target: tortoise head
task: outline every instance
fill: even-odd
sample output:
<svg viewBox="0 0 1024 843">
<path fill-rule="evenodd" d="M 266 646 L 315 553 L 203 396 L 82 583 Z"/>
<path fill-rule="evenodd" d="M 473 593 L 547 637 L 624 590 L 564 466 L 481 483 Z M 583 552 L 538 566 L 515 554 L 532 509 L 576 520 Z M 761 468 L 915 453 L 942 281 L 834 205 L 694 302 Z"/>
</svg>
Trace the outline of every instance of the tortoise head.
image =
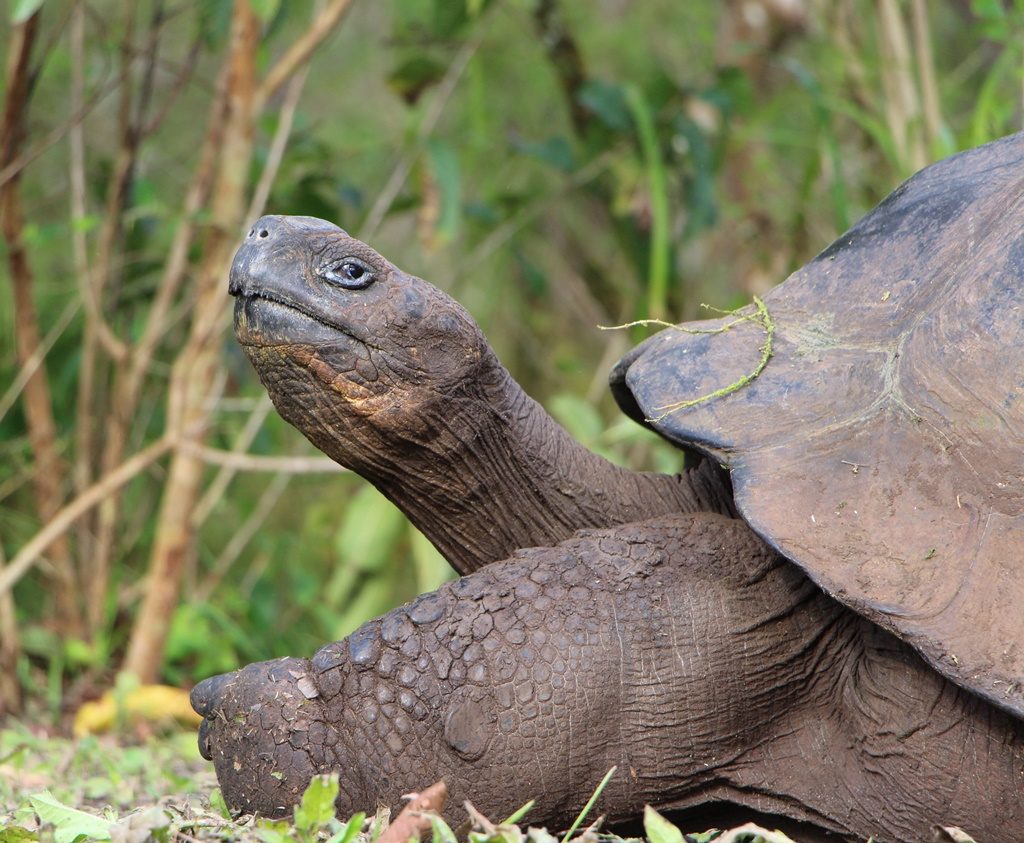
<svg viewBox="0 0 1024 843">
<path fill-rule="evenodd" d="M 474 321 L 459 304 L 429 283 L 405 273 L 372 249 L 329 222 L 309 217 L 265 216 L 256 222 L 236 254 L 230 272 L 229 291 L 235 296 L 234 329 L 281 415 L 332 457 L 357 471 L 373 473 L 398 458 L 411 442 L 432 440 L 464 390 L 493 381 L 495 372 L 503 371 Z"/>
</svg>

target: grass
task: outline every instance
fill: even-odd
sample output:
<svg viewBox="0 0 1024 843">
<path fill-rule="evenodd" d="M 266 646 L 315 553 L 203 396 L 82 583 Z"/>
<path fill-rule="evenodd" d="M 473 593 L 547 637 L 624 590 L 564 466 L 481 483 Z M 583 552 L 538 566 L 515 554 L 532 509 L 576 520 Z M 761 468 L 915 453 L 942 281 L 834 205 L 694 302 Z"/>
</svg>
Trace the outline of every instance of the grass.
<svg viewBox="0 0 1024 843">
<path fill-rule="evenodd" d="M 123 843 L 219 841 L 241 843 L 373 843 L 388 826 L 389 817 L 385 809 L 372 816 L 358 814 L 344 823 L 334 816 L 333 805 L 338 789 L 337 776 L 319 777 L 312 782 L 290 821 L 231 817 L 218 790 L 211 765 L 199 756 L 194 731 L 177 731 L 127 740 L 107 736 L 72 739 L 48 736 L 16 724 L 0 731 L 0 843 L 89 843 L 96 840 Z M 431 843 L 451 843 L 459 839 L 474 843 L 627 843 L 618 835 L 599 833 L 600 819 L 577 834 L 613 771 L 609 771 L 569 831 L 560 839 L 541 829 L 523 828 L 518 824 L 528 819 L 531 802 L 497 826 L 471 812 L 467 831 L 459 838 L 444 821 L 436 817 Z M 643 821 L 649 843 L 795 843 L 784 835 L 749 825 L 729 831 L 712 830 L 688 835 L 649 807 Z"/>
</svg>

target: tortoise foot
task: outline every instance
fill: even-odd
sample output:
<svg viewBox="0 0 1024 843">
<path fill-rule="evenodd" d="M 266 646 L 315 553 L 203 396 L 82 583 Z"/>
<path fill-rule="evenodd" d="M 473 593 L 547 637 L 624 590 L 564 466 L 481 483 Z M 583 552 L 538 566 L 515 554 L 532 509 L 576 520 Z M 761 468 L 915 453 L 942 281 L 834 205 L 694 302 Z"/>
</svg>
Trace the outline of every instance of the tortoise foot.
<svg viewBox="0 0 1024 843">
<path fill-rule="evenodd" d="M 288 814 L 314 775 L 338 768 L 335 762 L 336 730 L 326 719 L 323 703 L 316 688 L 308 659 L 284 658 L 249 665 L 239 671 L 210 678 L 197 685 L 191 693 L 192 706 L 205 718 L 199 730 L 199 749 L 204 758 L 213 761 L 226 804 L 244 812 L 273 817 Z"/>
</svg>

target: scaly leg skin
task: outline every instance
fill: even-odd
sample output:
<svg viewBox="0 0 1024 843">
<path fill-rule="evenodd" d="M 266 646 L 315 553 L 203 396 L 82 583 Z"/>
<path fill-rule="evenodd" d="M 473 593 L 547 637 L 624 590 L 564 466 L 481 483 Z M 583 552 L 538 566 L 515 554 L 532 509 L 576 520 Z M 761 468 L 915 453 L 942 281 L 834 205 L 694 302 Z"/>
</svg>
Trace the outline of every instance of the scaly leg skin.
<svg viewBox="0 0 1024 843">
<path fill-rule="evenodd" d="M 307 660 L 291 658 L 261 663 L 200 683 L 193 692 L 193 705 L 206 718 L 199 735 L 203 756 L 213 760 L 226 802 L 234 808 L 276 817 L 289 811 L 314 773 L 340 772 L 339 815 L 400 804 L 400 797 L 443 777 L 450 789 L 453 818 L 467 797 L 487 815 L 499 820 L 530 798 L 538 799 L 529 821 L 558 828 L 567 825 L 611 765 L 620 767 L 596 809 L 613 821 L 637 818 L 646 802 L 666 810 L 727 802 L 805 822 L 852 839 L 886 832 L 901 840 L 931 840 L 931 823 L 960 824 L 989 841 L 1016 840 L 1021 820 L 1021 725 L 945 682 L 903 645 L 821 594 L 795 567 L 777 558 L 740 522 L 709 514 L 671 516 L 605 530 L 585 531 L 556 547 L 525 550 L 388 613 Z M 897 735 L 892 725 L 914 722 L 909 734 Z"/>
</svg>

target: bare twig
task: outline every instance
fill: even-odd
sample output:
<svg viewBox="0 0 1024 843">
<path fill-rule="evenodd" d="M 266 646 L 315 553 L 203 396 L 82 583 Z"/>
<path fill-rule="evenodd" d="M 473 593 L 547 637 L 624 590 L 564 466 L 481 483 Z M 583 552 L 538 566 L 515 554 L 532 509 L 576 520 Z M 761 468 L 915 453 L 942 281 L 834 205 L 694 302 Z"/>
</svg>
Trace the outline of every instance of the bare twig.
<svg viewBox="0 0 1024 843">
<path fill-rule="evenodd" d="M 236 471 L 261 472 L 270 472 L 286 474 L 342 473 L 348 471 L 328 457 L 303 457 L 299 456 L 285 457 L 267 456 L 239 453 L 217 449 L 192 443 L 187 443 L 182 446 L 184 451 L 196 456 L 207 464 L 231 468 Z"/>
<path fill-rule="evenodd" d="M 76 398 L 75 448 L 72 475 L 75 493 L 81 493 L 92 483 L 96 449 L 95 407 L 96 373 L 98 361 L 98 341 L 93 321 L 86 318 L 83 332 Z M 87 233 L 85 226 L 88 212 L 87 197 L 85 142 L 82 121 L 77 121 L 69 127 L 69 173 L 70 225 L 75 275 L 80 288 L 90 276 Z M 71 11 L 70 34 L 71 74 L 70 97 L 70 112 L 75 115 L 83 110 L 85 83 L 85 0 L 76 0 Z M 89 519 L 84 518 L 77 522 L 77 548 L 80 580 L 88 577 L 86 560 L 93 559 L 93 530 Z"/>
<path fill-rule="evenodd" d="M 223 466 L 209 486 L 193 512 L 192 519 L 193 526 L 197 529 L 201 526 L 220 500 L 237 471 L 230 466 Z M 231 453 L 238 454 L 246 453 L 257 435 L 272 406 L 268 394 L 263 393 L 253 408 L 232 446 Z"/>
<path fill-rule="evenodd" d="M 247 212 L 244 219 L 246 225 L 261 216 L 278 172 L 292 128 L 297 107 L 308 73 L 308 66 L 301 69 L 288 84 L 279 114 L 277 126 L 260 179 L 254 192 Z"/>
<path fill-rule="evenodd" d="M 462 44 L 435 92 L 429 108 L 424 115 L 414 142 L 399 158 L 387 182 L 379 193 L 362 226 L 360 236 L 368 240 L 374 236 L 404 185 L 414 163 L 432 134 L 469 62 L 481 44 L 486 31 L 486 23 L 483 19 L 478 22 L 474 35 Z"/>
<path fill-rule="evenodd" d="M 145 125 L 138 128 L 140 139 L 144 139 L 155 132 L 169 112 L 176 101 L 180 93 L 187 87 L 187 83 L 195 72 L 202 45 L 201 37 L 197 36 L 192 43 L 185 61 L 178 67 L 175 77 L 168 86 L 165 94 L 161 97 L 160 108 Z"/>
<path fill-rule="evenodd" d="M 78 125 L 111 93 L 116 90 L 122 79 L 118 76 L 100 85 L 87 101 L 64 122 L 50 130 L 35 146 L 23 152 L 0 168 L 0 186 L 16 177 L 29 165 L 55 144 L 61 141 L 74 126 Z"/>
<path fill-rule="evenodd" d="M 24 576 L 52 544 L 65 533 L 76 520 L 126 483 L 170 450 L 177 441 L 171 437 L 164 437 L 134 455 L 111 472 L 106 474 L 84 492 L 58 511 L 33 538 L 28 541 L 0 574 L 0 594 L 7 591 Z"/>
<path fill-rule="evenodd" d="M 15 379 L 0 398 L 0 420 L 2 420 L 18 398 L 28 381 L 36 372 L 42 364 L 46 356 L 67 327 L 71 320 L 79 312 L 80 304 L 76 299 L 67 303 L 55 323 L 50 329 L 46 336 L 21 367 Z"/>
<path fill-rule="evenodd" d="M 263 526 L 267 518 L 288 486 L 290 479 L 290 474 L 277 473 L 263 490 L 255 506 L 246 519 L 233 533 L 231 538 L 212 565 L 209 573 L 197 589 L 195 599 L 199 602 L 206 602 L 231 567 L 244 550 L 258 530 Z"/>
<path fill-rule="evenodd" d="M 353 0 L 334 0 L 327 5 L 306 30 L 277 61 L 267 73 L 254 95 L 254 113 L 259 114 L 281 86 L 295 74 L 309 59 L 314 51 L 331 33 L 340 22 L 351 6 Z"/>
<path fill-rule="evenodd" d="M 16 618 L 13 597 L 10 592 L 2 592 L 0 596 L 0 719 L 6 715 L 18 713 L 21 709 L 21 688 L 17 676 L 17 664 L 21 653 L 20 636 Z M 0 577 L 6 568 L 6 557 L 2 545 L 0 545 Z"/>
</svg>

